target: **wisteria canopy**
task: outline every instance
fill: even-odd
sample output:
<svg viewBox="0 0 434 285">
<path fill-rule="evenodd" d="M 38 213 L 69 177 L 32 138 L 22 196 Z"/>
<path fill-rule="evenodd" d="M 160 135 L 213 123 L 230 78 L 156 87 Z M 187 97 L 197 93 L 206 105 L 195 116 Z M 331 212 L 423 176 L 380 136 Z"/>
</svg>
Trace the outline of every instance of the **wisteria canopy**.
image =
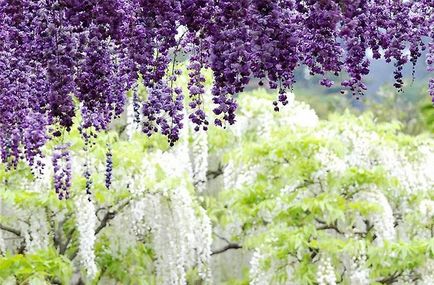
<svg viewBox="0 0 434 285">
<path fill-rule="evenodd" d="M 434 68 L 434 0 L 407 1 L 395 0 L 274 0 L 104 0 L 0 0 L 0 140 L 1 160 L 13 167 L 23 158 L 32 166 L 47 141 L 58 136 L 72 127 L 74 117 L 81 117 L 80 129 L 86 139 L 96 131 L 107 129 L 111 121 L 124 111 L 127 90 L 137 90 L 137 84 L 143 84 L 147 90 L 146 98 L 135 97 L 135 108 L 142 131 L 149 135 L 157 132 L 166 136 L 172 145 L 178 138 L 185 112 L 198 129 L 208 129 L 209 122 L 204 110 L 204 77 L 200 71 L 206 67 L 212 70 L 214 77 L 212 97 L 214 117 L 212 121 L 218 126 L 235 123 L 236 97 L 253 77 L 259 79 L 259 85 L 268 84 L 270 88 L 280 90 L 274 105 L 275 110 L 288 103 L 286 92 L 295 84 L 294 69 L 304 64 L 312 74 L 321 76 L 320 84 L 329 87 L 335 83 L 331 80 L 342 73 L 341 89 L 347 89 L 356 97 L 361 96 L 366 88 L 362 78 L 369 73 L 370 62 L 367 52 L 371 51 L 374 59 L 382 58 L 394 64 L 395 87 L 399 89 L 403 86 L 402 73 L 403 65 L 409 62 L 414 65 L 424 52 L 428 54 L 426 62 L 430 71 Z M 184 111 L 184 94 L 175 83 L 181 72 L 176 63 L 188 57 L 189 89 L 188 111 Z M 58 172 L 59 191 L 69 186 L 61 180 L 69 175 L 67 170 Z M 61 146 L 53 160 L 68 160 L 68 154 Z M 430 79 L 428 89 L 434 99 L 434 79 Z"/>
</svg>

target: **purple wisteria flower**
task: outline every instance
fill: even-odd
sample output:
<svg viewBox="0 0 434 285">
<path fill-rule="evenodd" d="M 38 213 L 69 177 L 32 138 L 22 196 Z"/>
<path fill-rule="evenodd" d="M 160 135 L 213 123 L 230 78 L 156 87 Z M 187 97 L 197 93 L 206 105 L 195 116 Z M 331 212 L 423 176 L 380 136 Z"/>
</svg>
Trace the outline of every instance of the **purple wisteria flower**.
<svg viewBox="0 0 434 285">
<path fill-rule="evenodd" d="M 172 145 L 178 140 L 184 114 L 184 97 L 181 90 L 174 84 L 179 72 L 173 68 L 181 53 L 187 53 L 189 74 L 188 117 L 195 125 L 196 130 L 208 128 L 209 120 L 204 111 L 205 94 L 202 68 L 212 69 L 214 77 L 212 92 L 214 123 L 220 126 L 235 123 L 236 99 L 253 77 L 260 79 L 260 85 L 267 83 L 270 88 L 280 90 L 273 109 L 287 104 L 287 92 L 295 84 L 294 71 L 300 65 L 306 66 L 311 74 L 320 76 L 320 84 L 328 88 L 336 84 L 331 78 L 344 73 L 347 77 L 339 84 L 358 98 L 367 90 L 363 79 L 370 71 L 370 60 L 366 55 L 369 50 L 375 59 L 383 58 L 395 66 L 395 87 L 400 91 L 403 86 L 402 70 L 406 63 L 415 64 L 426 50 L 428 70 L 433 71 L 434 43 L 434 5 L 432 0 L 391 1 L 387 0 L 281 0 L 277 1 L 259 0 L 85 0 L 0 0 L 0 158 L 12 168 L 24 157 L 32 165 L 46 141 L 70 130 L 78 111 L 82 117 L 81 126 L 84 134 L 107 129 L 111 121 L 123 112 L 128 90 L 137 88 L 139 79 L 148 92 L 148 98 L 134 98 L 134 109 L 143 131 L 149 135 L 158 132 L 164 134 Z M 429 93 L 434 101 L 434 78 L 429 83 Z"/>
</svg>

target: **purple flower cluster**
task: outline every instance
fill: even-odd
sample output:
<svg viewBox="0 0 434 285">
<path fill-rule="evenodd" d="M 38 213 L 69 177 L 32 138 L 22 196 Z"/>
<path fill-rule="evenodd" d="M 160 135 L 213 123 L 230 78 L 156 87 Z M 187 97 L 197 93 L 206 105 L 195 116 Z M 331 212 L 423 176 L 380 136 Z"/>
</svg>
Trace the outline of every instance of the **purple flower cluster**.
<svg viewBox="0 0 434 285">
<path fill-rule="evenodd" d="M 52 160 L 54 172 L 54 187 L 59 199 L 68 199 L 70 195 L 69 190 L 71 186 L 72 170 L 71 157 L 69 149 L 69 145 L 62 145 L 56 147 L 53 153 Z"/>
<path fill-rule="evenodd" d="M 433 72 L 434 72 L 434 40 L 432 40 L 428 45 L 428 52 L 426 62 L 428 67 L 428 71 Z M 434 12 L 433 14 L 431 9 L 431 14 L 427 15 L 430 17 L 429 23 L 430 23 L 429 31 L 430 35 L 429 33 L 431 39 L 434 39 Z M 429 92 L 432 99 L 433 104 L 434 102 L 434 77 L 430 79 L 429 84 Z M 434 6 L 434 4 L 431 5 Z"/>
<path fill-rule="evenodd" d="M 191 112 L 189 118 L 195 125 L 195 131 L 199 131 L 201 127 L 205 132 L 208 128 L 209 123 L 206 117 L 204 110 L 204 97 L 205 90 L 204 86 L 205 78 L 201 72 L 201 71 L 204 66 L 204 60 L 207 55 L 205 54 L 201 44 L 197 44 L 197 48 L 194 48 L 190 51 L 192 54 L 190 58 L 188 69 L 189 69 L 189 81 L 188 86 L 190 102 L 189 105 Z"/>
<path fill-rule="evenodd" d="M 237 107 L 236 98 L 252 78 L 260 78 L 260 83 L 279 90 L 279 96 L 274 103 L 276 110 L 287 103 L 286 93 L 294 84 L 294 70 L 301 65 L 307 66 L 311 74 L 321 76 L 320 84 L 330 88 L 334 83 L 332 78 L 344 72 L 348 76 L 340 84 L 356 97 L 362 96 L 366 87 L 362 79 L 369 73 L 370 61 L 366 52 L 371 51 L 375 59 L 383 58 L 395 65 L 395 88 L 403 88 L 402 68 L 407 63 L 415 64 L 424 51 L 428 51 L 427 64 L 433 70 L 434 5 L 432 0 L 391 1 L 387 0 L 281 0 L 277 1 L 259 0 L 85 0 L 0 0 L 0 158 L 13 167 L 24 157 L 31 165 L 47 140 L 62 133 L 60 129 L 70 130 L 78 109 L 81 113 L 83 129 L 106 130 L 112 120 L 124 110 L 126 90 L 137 87 L 137 79 L 150 91 L 147 100 L 135 98 L 134 109 L 140 109 L 142 129 L 148 136 L 158 131 L 167 136 L 171 145 L 178 139 L 183 115 L 183 94 L 173 84 L 178 74 L 174 70 L 177 55 L 182 52 L 189 52 L 189 117 L 196 125 L 196 129 L 208 129 L 208 120 L 203 110 L 204 94 L 202 68 L 211 68 L 214 78 L 212 97 L 216 125 L 233 124 Z M 430 79 L 429 91 L 434 100 L 434 79 Z M 185 37 L 178 37 L 179 31 L 185 31 Z"/>
<path fill-rule="evenodd" d="M 106 154 L 106 162 L 105 181 L 105 185 L 107 189 L 110 189 L 110 187 L 112 183 L 112 174 L 113 168 L 112 153 L 111 148 L 112 147 L 108 146 Z"/>
<path fill-rule="evenodd" d="M 135 93 L 134 91 L 133 98 L 133 105 L 134 119 L 134 123 L 136 124 L 140 124 L 141 120 L 141 115 L 140 117 L 141 111 L 141 105 L 139 98 L 136 91 Z"/>
<path fill-rule="evenodd" d="M 119 67 L 115 64 L 114 55 L 115 57 L 114 47 L 107 41 L 101 41 L 97 38 L 102 37 L 95 27 L 91 30 L 96 34 L 90 36 L 89 42 L 84 53 L 84 58 L 80 65 L 76 78 L 76 83 L 77 89 L 75 94 L 82 103 L 81 109 L 82 119 L 82 126 L 87 129 L 93 127 L 97 130 L 105 130 L 114 117 L 118 117 L 123 111 L 126 99 L 124 93 L 124 89 L 119 72 Z"/>
<path fill-rule="evenodd" d="M 91 197 L 92 191 L 91 193 L 92 184 L 93 184 L 92 182 L 90 169 L 89 162 L 86 162 L 84 165 L 84 171 L 83 175 L 85 179 L 86 185 L 85 183 L 85 188 L 87 196 L 88 196 L 88 200 L 91 201 Z"/>
<path fill-rule="evenodd" d="M 149 88 L 149 93 L 148 100 L 144 102 L 142 108 L 143 120 L 142 124 L 143 132 L 149 136 L 156 132 L 159 132 L 167 137 L 171 146 L 178 140 L 180 131 L 183 126 L 182 121 L 184 116 L 182 112 L 183 108 L 183 99 L 182 90 L 179 88 L 172 88 L 164 81 L 162 81 Z"/>
</svg>

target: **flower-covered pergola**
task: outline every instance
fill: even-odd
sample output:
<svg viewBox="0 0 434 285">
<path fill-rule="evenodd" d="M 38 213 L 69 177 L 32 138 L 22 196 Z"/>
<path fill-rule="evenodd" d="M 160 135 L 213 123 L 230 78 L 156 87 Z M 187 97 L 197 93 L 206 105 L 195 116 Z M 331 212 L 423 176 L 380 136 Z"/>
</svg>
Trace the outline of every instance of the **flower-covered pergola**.
<svg viewBox="0 0 434 285">
<path fill-rule="evenodd" d="M 321 76 L 320 84 L 329 87 L 334 84 L 332 78 L 343 73 L 348 76 L 339 84 L 357 97 L 361 96 L 366 88 L 362 78 L 369 73 L 370 61 L 365 53 L 370 49 L 375 59 L 383 58 L 395 66 L 395 87 L 401 89 L 403 82 L 401 69 L 408 62 L 415 65 L 425 49 L 428 53 L 427 61 L 428 69 L 433 70 L 434 44 L 434 4 L 432 0 L 409 1 L 387 0 L 275 0 L 109 0 L 105 1 L 87 0 L 0 0 L 0 151 L 2 161 L 13 167 L 24 157 L 32 166 L 42 147 L 50 139 L 61 135 L 63 129 L 70 130 L 75 116 L 81 115 L 81 129 L 86 139 L 90 129 L 97 131 L 107 129 L 111 121 L 123 112 L 126 101 L 126 92 L 137 88 L 138 79 L 148 90 L 146 98 L 134 97 L 134 103 L 141 129 L 148 135 L 158 132 L 166 136 L 171 144 L 178 140 L 184 114 L 183 91 L 174 84 L 181 72 L 175 64 L 187 54 L 189 74 L 188 116 L 199 129 L 208 129 L 209 120 L 204 111 L 204 76 L 200 73 L 203 68 L 212 69 L 214 77 L 212 96 L 215 125 L 234 124 L 237 105 L 234 95 L 241 93 L 252 78 L 258 78 L 260 83 L 279 90 L 279 95 L 274 103 L 276 111 L 288 102 L 286 91 L 295 84 L 294 71 L 300 65 L 306 65 L 312 74 Z M 429 92 L 434 99 L 434 79 L 430 79 Z"/>
</svg>

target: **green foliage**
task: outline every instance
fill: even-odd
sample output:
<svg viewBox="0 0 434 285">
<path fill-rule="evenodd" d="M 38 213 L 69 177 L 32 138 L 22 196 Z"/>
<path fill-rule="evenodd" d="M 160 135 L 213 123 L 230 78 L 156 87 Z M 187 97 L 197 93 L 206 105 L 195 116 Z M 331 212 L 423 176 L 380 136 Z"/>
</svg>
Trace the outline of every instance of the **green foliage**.
<svg viewBox="0 0 434 285">
<path fill-rule="evenodd" d="M 24 284 L 34 277 L 42 278 L 48 280 L 60 282 L 63 284 L 68 284 L 72 276 L 72 266 L 70 261 L 64 257 L 59 255 L 55 249 L 51 248 L 32 254 L 27 254 L 7 255 L 0 259 L 0 280 L 5 280 L 13 276 L 19 284 Z"/>
<path fill-rule="evenodd" d="M 366 267 L 370 270 L 370 280 L 379 281 L 388 278 L 396 278 L 405 272 L 412 275 L 431 258 L 432 231 L 429 237 L 421 233 L 434 225 L 434 219 L 429 217 L 428 224 L 422 226 L 418 209 L 421 199 L 432 199 L 434 185 L 429 177 L 396 176 L 393 168 L 415 164 L 416 173 L 423 172 L 432 162 L 427 162 L 419 169 L 418 163 L 425 156 L 418 150 L 424 146 L 433 151 L 434 143 L 428 136 L 412 137 L 401 133 L 401 123 L 378 123 L 370 112 L 358 117 L 347 112 L 343 115 L 334 115 L 312 128 L 306 128 L 290 126 L 284 121 L 287 114 L 275 114 L 275 118 L 266 125 L 269 136 L 257 135 L 260 126 L 249 129 L 238 144 L 234 141 L 224 162 L 234 165 L 239 176 L 255 176 L 251 180 L 235 187 L 226 188 L 219 198 L 221 210 L 214 212 L 217 218 L 216 224 L 225 225 L 240 224 L 241 233 L 234 234 L 231 239 L 241 242 L 245 247 L 267 253 L 261 269 L 273 276 L 270 282 L 274 284 L 284 284 L 289 277 L 294 284 L 316 284 L 317 267 L 322 255 L 331 257 L 338 277 L 344 271 L 345 265 L 341 258 L 348 256 L 367 255 Z M 381 217 L 384 211 L 382 203 L 367 198 L 371 192 L 381 193 L 392 207 L 398 229 L 408 236 L 381 243 L 372 221 L 374 216 Z M 415 179 L 427 179 L 420 188 L 408 189 Z M 287 260 L 296 260 L 291 276 L 287 274 Z M 258 107 L 247 111 L 257 117 L 267 110 Z M 389 151 L 393 154 L 389 161 L 382 156 L 383 151 Z M 349 277 L 342 275 L 340 282 L 351 285 Z"/>
</svg>

